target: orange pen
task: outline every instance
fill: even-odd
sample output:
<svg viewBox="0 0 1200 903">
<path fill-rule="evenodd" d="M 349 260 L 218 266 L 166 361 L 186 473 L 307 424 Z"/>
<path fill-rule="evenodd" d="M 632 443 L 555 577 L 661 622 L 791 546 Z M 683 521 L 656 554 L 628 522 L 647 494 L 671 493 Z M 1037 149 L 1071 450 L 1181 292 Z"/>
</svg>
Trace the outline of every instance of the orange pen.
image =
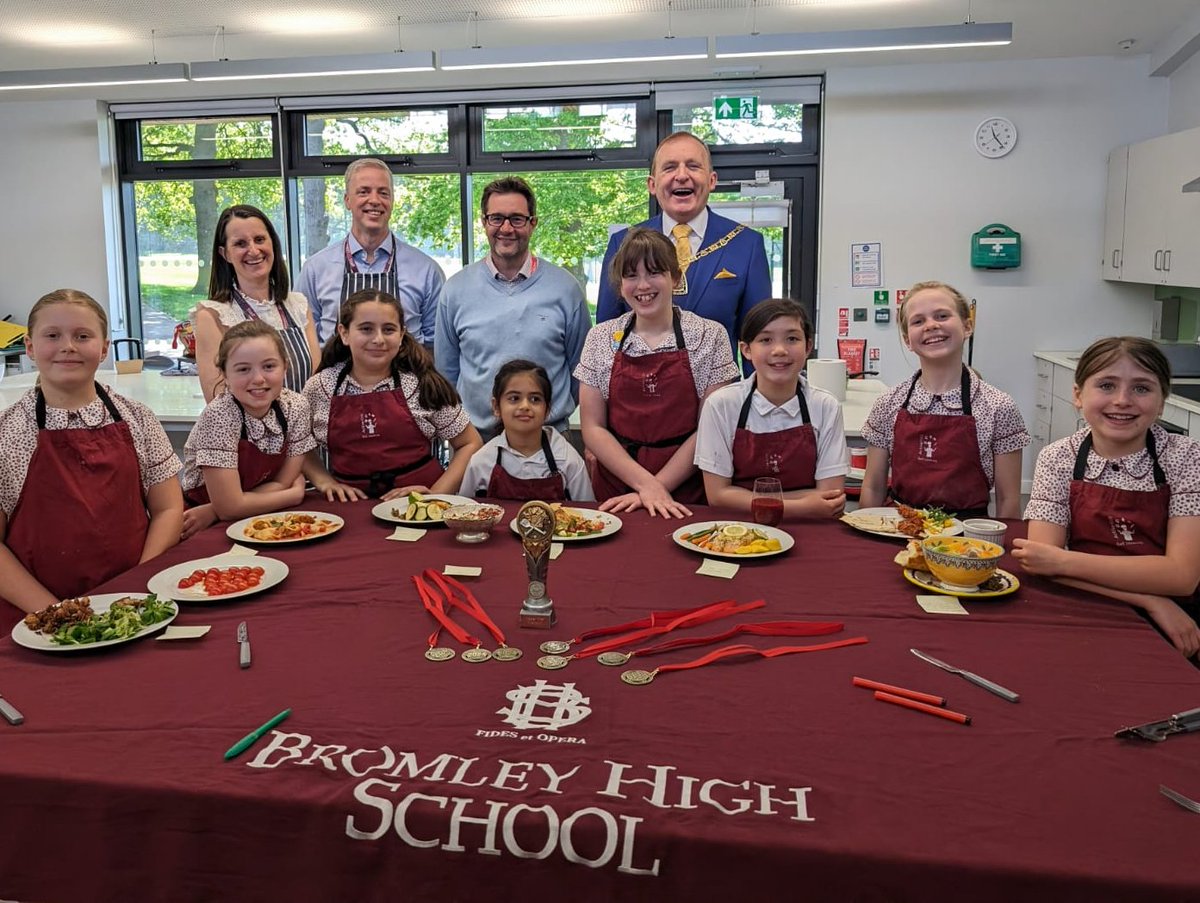
<svg viewBox="0 0 1200 903">
<path fill-rule="evenodd" d="M 935 706 L 945 706 L 946 698 L 887 684 L 855 676 L 852 681 L 854 686 L 880 691 Z"/>
<path fill-rule="evenodd" d="M 873 694 L 876 700 L 887 702 L 930 714 L 969 726 L 971 720 L 969 716 L 942 708 L 937 707 L 903 697 L 877 691 Z"/>
</svg>

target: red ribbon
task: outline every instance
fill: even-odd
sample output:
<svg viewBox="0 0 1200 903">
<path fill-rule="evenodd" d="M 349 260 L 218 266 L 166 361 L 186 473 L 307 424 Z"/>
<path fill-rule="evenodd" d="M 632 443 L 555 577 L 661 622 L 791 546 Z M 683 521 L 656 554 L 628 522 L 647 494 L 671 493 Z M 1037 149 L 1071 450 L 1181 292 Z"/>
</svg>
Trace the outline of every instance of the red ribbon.
<svg viewBox="0 0 1200 903">
<path fill-rule="evenodd" d="M 669 621 L 644 628 L 626 636 L 621 636 L 594 644 L 585 649 L 573 654 L 570 658 L 586 658 L 651 637 L 662 635 L 680 627 L 700 625 L 711 621 L 757 609 L 766 605 L 763 600 L 740 604 L 730 600 L 726 600 L 689 610 Z"/>
<path fill-rule="evenodd" d="M 653 670 L 655 675 L 664 672 L 686 670 L 702 667 L 725 658 L 743 655 L 752 655 L 769 658 L 790 654 L 820 651 L 868 643 L 868 637 L 860 636 L 826 643 L 803 646 L 783 646 L 764 650 L 760 650 L 748 645 L 733 645 L 717 650 L 691 662 L 665 665 Z"/>
<path fill-rule="evenodd" d="M 719 634 L 703 637 L 683 637 L 641 649 L 633 650 L 629 653 L 630 657 L 653 655 L 675 649 L 707 645 L 725 640 L 741 634 L 748 634 L 760 636 L 810 636 L 825 635 L 841 631 L 844 627 L 843 623 L 835 622 L 777 621 L 775 622 L 761 622 L 737 625 Z"/>
</svg>

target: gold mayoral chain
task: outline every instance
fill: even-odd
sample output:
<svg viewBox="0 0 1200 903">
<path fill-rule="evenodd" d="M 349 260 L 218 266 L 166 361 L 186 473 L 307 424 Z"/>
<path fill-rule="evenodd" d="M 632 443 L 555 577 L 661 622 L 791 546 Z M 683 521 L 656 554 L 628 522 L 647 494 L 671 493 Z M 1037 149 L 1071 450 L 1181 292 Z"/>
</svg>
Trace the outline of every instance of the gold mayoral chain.
<svg viewBox="0 0 1200 903">
<path fill-rule="evenodd" d="M 679 284 L 673 290 L 673 295 L 683 295 L 688 293 L 687 270 L 691 264 L 708 255 L 724 247 L 746 228 L 743 224 L 739 224 L 725 236 L 712 244 L 700 250 L 694 255 L 680 261 L 681 277 Z"/>
<path fill-rule="evenodd" d="M 493 659 L 504 662 L 517 660 L 523 655 L 522 650 L 506 645 L 505 635 L 488 615 L 471 591 L 454 578 L 440 574 L 429 568 L 420 575 L 414 575 L 412 579 L 425 608 L 440 624 L 429 637 L 425 656 L 429 661 L 441 662 L 453 659 L 456 654 L 452 648 L 438 645 L 441 630 L 445 628 L 461 643 L 472 647 L 462 653 L 462 660 L 471 663 L 480 663 Z M 482 642 L 453 621 L 447 607 L 461 610 L 484 626 L 499 646 L 494 652 L 482 648 Z"/>
</svg>

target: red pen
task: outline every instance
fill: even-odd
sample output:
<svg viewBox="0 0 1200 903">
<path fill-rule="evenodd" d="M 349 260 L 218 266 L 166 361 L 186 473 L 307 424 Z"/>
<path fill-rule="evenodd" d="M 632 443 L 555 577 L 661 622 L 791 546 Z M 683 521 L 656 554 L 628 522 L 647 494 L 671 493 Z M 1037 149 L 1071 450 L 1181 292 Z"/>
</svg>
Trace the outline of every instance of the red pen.
<svg viewBox="0 0 1200 903">
<path fill-rule="evenodd" d="M 935 706 L 943 706 L 947 703 L 945 698 L 936 696 L 859 677 L 854 677 L 852 681 L 854 686 L 880 691 Z"/>
<path fill-rule="evenodd" d="M 922 703 L 911 699 L 877 691 L 873 694 L 876 700 L 887 702 L 930 714 L 966 725 L 970 724 L 970 716 L 956 712 Z"/>
</svg>

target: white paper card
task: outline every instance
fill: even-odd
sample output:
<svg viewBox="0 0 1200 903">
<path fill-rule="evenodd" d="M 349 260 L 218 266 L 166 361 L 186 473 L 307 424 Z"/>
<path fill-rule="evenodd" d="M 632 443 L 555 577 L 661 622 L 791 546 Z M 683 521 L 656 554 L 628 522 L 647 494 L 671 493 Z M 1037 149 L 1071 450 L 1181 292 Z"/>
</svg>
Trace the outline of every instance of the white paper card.
<svg viewBox="0 0 1200 903">
<path fill-rule="evenodd" d="M 424 537 L 427 532 L 424 530 L 406 527 L 398 526 L 390 536 L 386 537 L 389 540 L 409 542 L 414 542 Z"/>
<path fill-rule="evenodd" d="M 156 638 L 156 640 L 198 639 L 207 634 L 211 628 L 210 626 L 168 626 Z"/>
<path fill-rule="evenodd" d="M 713 559 L 705 559 L 702 565 L 697 569 L 696 573 L 702 575 L 717 577 L 727 579 L 732 579 L 739 571 L 740 565 L 730 562 Z"/>
<path fill-rule="evenodd" d="M 235 543 L 227 554 L 234 555 L 251 556 L 255 556 L 259 553 L 257 550 Z"/>
<path fill-rule="evenodd" d="M 564 544 L 560 542 L 552 542 L 550 548 L 550 552 L 549 554 L 550 560 L 555 560 L 561 555 L 564 549 Z"/>
<path fill-rule="evenodd" d="M 970 613 L 962 605 L 957 597 L 946 595 L 925 595 L 917 594 L 916 600 L 920 607 L 928 613 L 941 614 L 958 614 L 965 615 Z"/>
<path fill-rule="evenodd" d="M 474 566 L 466 566 L 446 565 L 443 570 L 443 574 L 448 576 L 463 577 L 479 577 L 482 573 L 482 567 Z"/>
</svg>

